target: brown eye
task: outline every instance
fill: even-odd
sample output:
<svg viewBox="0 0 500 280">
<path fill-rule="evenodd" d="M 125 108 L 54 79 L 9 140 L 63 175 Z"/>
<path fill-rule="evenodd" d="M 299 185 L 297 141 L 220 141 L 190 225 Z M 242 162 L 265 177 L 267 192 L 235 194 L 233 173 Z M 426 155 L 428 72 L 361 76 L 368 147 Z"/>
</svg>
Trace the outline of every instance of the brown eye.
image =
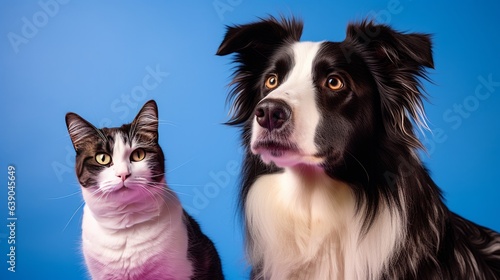
<svg viewBox="0 0 500 280">
<path fill-rule="evenodd" d="M 96 153 L 95 160 L 101 165 L 108 165 L 111 161 L 111 156 L 105 153 L 98 153 L 97 155 Z"/>
<path fill-rule="evenodd" d="M 131 161 L 137 162 L 141 161 L 145 158 L 146 154 L 145 150 L 140 148 L 134 150 L 131 155 Z"/>
<path fill-rule="evenodd" d="M 275 74 L 270 74 L 266 80 L 265 85 L 267 89 L 273 89 L 277 87 L 278 85 L 278 76 Z"/>
<path fill-rule="evenodd" d="M 339 76 L 334 75 L 327 77 L 326 86 L 331 90 L 336 91 L 341 89 L 344 87 L 344 83 L 342 81 Z"/>
</svg>

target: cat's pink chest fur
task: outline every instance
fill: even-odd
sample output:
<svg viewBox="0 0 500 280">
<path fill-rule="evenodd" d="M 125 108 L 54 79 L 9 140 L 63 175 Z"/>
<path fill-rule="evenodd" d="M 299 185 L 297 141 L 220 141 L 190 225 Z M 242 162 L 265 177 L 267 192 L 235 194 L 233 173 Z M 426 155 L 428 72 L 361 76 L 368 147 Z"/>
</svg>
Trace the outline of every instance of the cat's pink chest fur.
<svg viewBox="0 0 500 280">
<path fill-rule="evenodd" d="M 113 225 L 108 219 L 96 218 L 90 209 L 86 206 L 84 212 L 82 227 L 82 247 L 88 269 L 94 280 L 103 279 L 139 279 L 143 280 L 150 279 L 190 279 L 193 269 L 190 261 L 187 256 L 188 239 L 186 229 L 182 217 L 182 209 L 178 206 L 172 205 L 156 218 L 137 224 L 132 223 L 134 218 L 125 216 L 115 217 L 118 226 L 122 222 L 118 220 L 131 219 L 127 221 L 131 226 L 116 229 L 103 227 L 103 225 Z"/>
</svg>

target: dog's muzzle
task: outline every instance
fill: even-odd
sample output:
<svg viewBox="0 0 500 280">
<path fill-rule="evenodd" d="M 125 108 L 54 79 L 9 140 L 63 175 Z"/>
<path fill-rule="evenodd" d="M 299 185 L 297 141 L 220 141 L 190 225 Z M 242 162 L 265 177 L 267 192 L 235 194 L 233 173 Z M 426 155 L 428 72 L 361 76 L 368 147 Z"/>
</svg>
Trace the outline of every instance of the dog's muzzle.
<svg viewBox="0 0 500 280">
<path fill-rule="evenodd" d="M 267 99 L 258 104 L 255 111 L 256 121 L 261 127 L 266 129 L 270 132 L 279 129 L 283 127 L 290 121 L 292 113 L 290 106 L 283 101 L 275 99 Z"/>
</svg>

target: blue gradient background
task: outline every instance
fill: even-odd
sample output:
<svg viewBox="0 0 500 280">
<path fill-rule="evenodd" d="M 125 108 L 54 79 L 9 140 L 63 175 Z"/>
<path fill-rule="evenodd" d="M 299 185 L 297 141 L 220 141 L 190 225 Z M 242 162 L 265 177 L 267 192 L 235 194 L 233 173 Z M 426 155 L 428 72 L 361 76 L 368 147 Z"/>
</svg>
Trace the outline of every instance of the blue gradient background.
<svg viewBox="0 0 500 280">
<path fill-rule="evenodd" d="M 87 279 L 79 247 L 82 199 L 73 169 L 74 152 L 65 127 L 64 116 L 67 111 L 76 112 L 95 124 L 119 125 L 131 121 L 144 102 L 152 98 L 158 101 L 161 121 L 160 141 L 167 158 L 168 180 L 186 207 L 216 244 L 221 255 L 227 279 L 245 279 L 247 270 L 242 249 L 241 231 L 236 213 L 237 180 L 241 159 L 237 129 L 224 126 L 229 108 L 225 103 L 231 67 L 229 58 L 214 55 L 228 24 L 245 23 L 270 14 L 297 15 L 305 21 L 303 40 L 343 40 L 347 23 L 370 15 L 401 30 L 434 33 L 434 55 L 436 69 L 430 72 L 433 83 L 425 83 L 430 99 L 425 105 L 433 134 L 428 133 L 424 139 L 429 151 L 424 158 L 436 182 L 442 187 L 449 207 L 464 217 L 500 231 L 500 192 L 498 176 L 500 172 L 500 85 L 500 31 L 500 1 L 446 4 L 435 1 L 317 1 L 246 1 L 238 0 L 198 1 L 66 1 L 44 12 L 43 3 L 58 3 L 50 0 L 35 1 L 0 1 L 0 120 L 0 244 L 0 279 Z M 7 167 L 15 164 L 17 179 L 17 273 L 7 272 Z M 15 48 L 8 38 L 14 33 L 21 36 L 28 20 L 36 29 L 25 27 L 25 41 Z M 149 68 L 161 72 L 159 78 L 147 81 L 156 84 L 140 91 Z M 481 77 L 498 83 L 488 88 L 481 84 Z M 453 112 L 457 104 L 463 104 L 466 115 Z M 487 97 L 480 101 L 474 94 L 478 87 Z M 217 12 L 214 3 L 226 8 Z"/>
</svg>

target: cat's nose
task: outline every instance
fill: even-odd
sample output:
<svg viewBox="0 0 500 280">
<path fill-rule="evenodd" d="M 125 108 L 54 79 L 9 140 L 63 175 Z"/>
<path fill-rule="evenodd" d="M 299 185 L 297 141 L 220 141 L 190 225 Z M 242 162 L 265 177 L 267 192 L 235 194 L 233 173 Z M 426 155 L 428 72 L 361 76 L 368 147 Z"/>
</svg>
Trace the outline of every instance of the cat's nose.
<svg viewBox="0 0 500 280">
<path fill-rule="evenodd" d="M 115 174 L 116 176 L 121 178 L 122 182 L 126 180 L 131 174 L 130 173 L 129 168 L 125 167 L 120 167 L 122 168 L 118 168 L 115 170 Z"/>
<path fill-rule="evenodd" d="M 126 180 L 130 175 L 130 174 L 129 172 L 125 172 L 123 173 L 117 174 L 117 176 L 121 178 L 122 182 Z"/>
</svg>

